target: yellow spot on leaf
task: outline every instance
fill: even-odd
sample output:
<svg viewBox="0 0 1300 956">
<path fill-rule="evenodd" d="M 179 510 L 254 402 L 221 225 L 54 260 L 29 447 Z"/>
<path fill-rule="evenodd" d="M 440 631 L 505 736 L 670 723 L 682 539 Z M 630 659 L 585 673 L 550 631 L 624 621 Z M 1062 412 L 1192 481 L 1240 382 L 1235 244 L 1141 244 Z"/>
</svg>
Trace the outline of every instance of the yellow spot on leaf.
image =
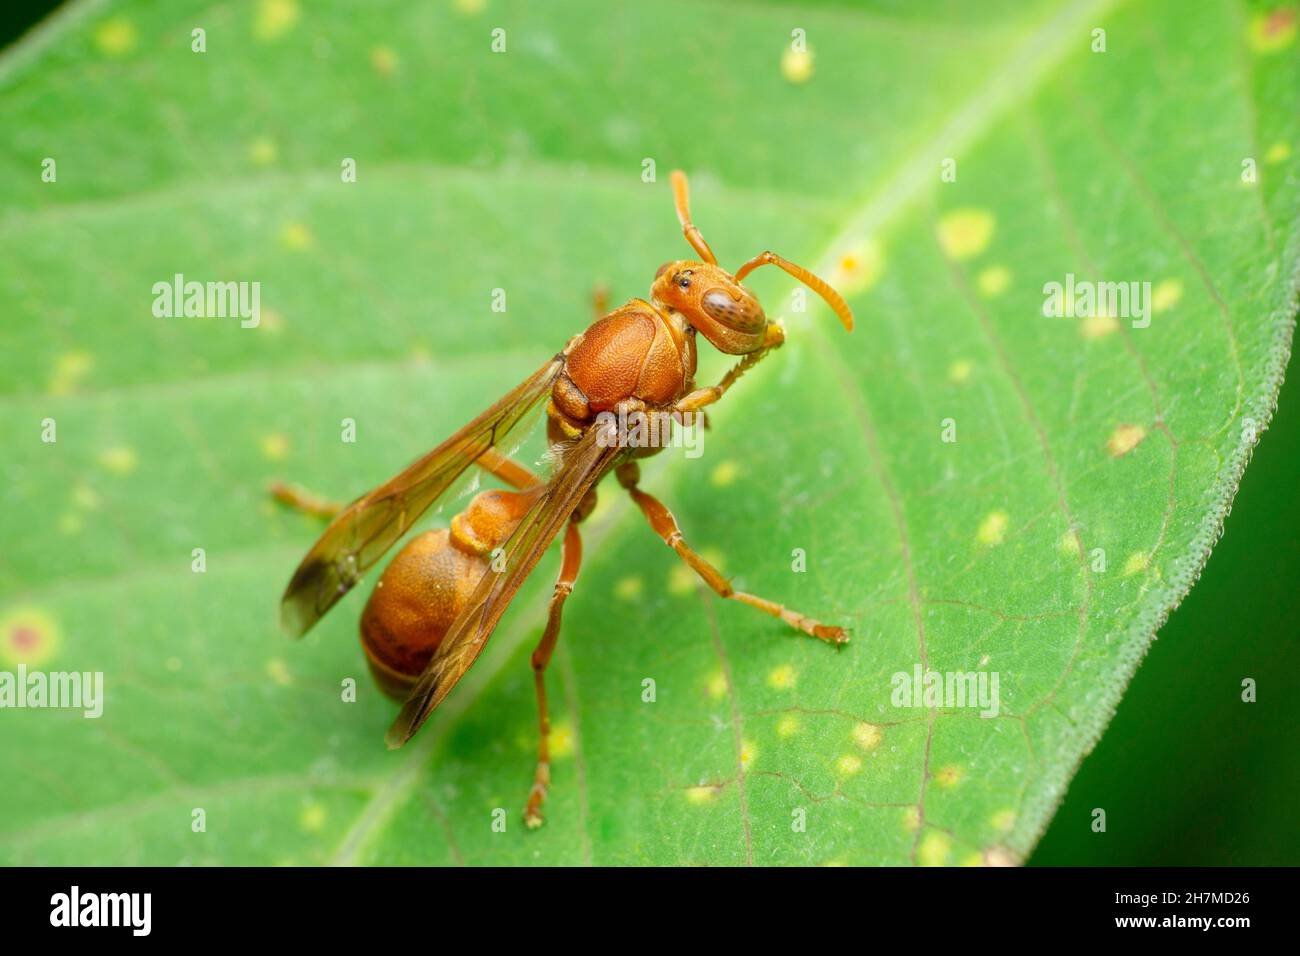
<svg viewBox="0 0 1300 956">
<path fill-rule="evenodd" d="M 550 753 L 553 758 L 561 758 L 571 756 L 574 751 L 575 739 L 572 724 L 566 720 L 553 725 L 548 738 Z"/>
<path fill-rule="evenodd" d="M 851 754 L 845 754 L 838 758 L 836 762 L 836 772 L 843 776 L 850 776 L 859 772 L 862 767 L 862 760 L 858 756 Z"/>
<path fill-rule="evenodd" d="M 920 828 L 920 816 L 918 808 L 915 805 L 904 809 L 901 815 L 901 820 L 903 829 L 908 832 L 914 832 Z"/>
<path fill-rule="evenodd" d="M 58 523 L 58 529 L 61 534 L 68 536 L 79 533 L 84 528 L 84 521 L 81 514 L 74 512 L 65 512 L 60 517 Z"/>
<path fill-rule="evenodd" d="M 100 24 L 95 30 L 94 41 L 100 52 L 107 56 L 118 57 L 130 52 L 137 44 L 137 33 L 135 27 L 123 17 L 113 17 Z"/>
<path fill-rule="evenodd" d="M 260 321 L 258 327 L 259 330 L 274 334 L 281 332 L 283 328 L 283 318 L 280 312 L 276 310 L 267 308 L 263 308 L 260 312 Z"/>
<path fill-rule="evenodd" d="M 89 511 L 98 510 L 101 504 L 101 498 L 93 488 L 83 482 L 78 482 L 72 492 L 72 503 L 77 507 Z"/>
<path fill-rule="evenodd" d="M 937 229 L 939 241 L 945 253 L 953 259 L 960 261 L 975 257 L 987 248 L 994 232 L 995 218 L 991 212 L 976 208 L 959 208 L 945 214 L 940 218 Z"/>
<path fill-rule="evenodd" d="M 871 288 L 879 281 L 884 269 L 884 257 L 879 243 L 871 238 L 848 248 L 840 254 L 830 278 L 832 286 L 845 296 L 849 296 L 866 291 Z"/>
<path fill-rule="evenodd" d="M 1170 278 L 1160 281 L 1154 288 L 1152 294 L 1152 310 L 1156 313 L 1163 313 L 1174 307 L 1181 300 L 1183 293 L 1183 285 L 1180 279 Z"/>
<path fill-rule="evenodd" d="M 456 0 L 455 5 L 458 10 L 462 13 L 468 15 L 476 14 L 482 11 L 486 6 L 486 0 Z"/>
<path fill-rule="evenodd" d="M 1291 154 L 1291 148 L 1287 143 L 1279 141 L 1271 146 L 1267 151 L 1265 155 L 1265 162 L 1271 165 L 1283 162 L 1289 158 Z"/>
<path fill-rule="evenodd" d="M 0 617 L 0 661 L 11 666 L 22 664 L 31 667 L 41 665 L 53 657 L 61 643 L 61 634 L 55 619 L 47 612 L 34 606 L 24 605 L 15 607 Z"/>
<path fill-rule="evenodd" d="M 1098 313 L 1085 318 L 1080 326 L 1084 339 L 1093 340 L 1104 337 L 1119 330 L 1119 321 L 1112 315 Z"/>
<path fill-rule="evenodd" d="M 853 727 L 852 735 L 855 743 L 864 750 L 872 750 L 878 746 L 882 738 L 882 734 L 880 728 L 873 724 L 865 722 L 860 722 Z"/>
<path fill-rule="evenodd" d="M 736 461 L 728 460 L 720 463 L 714 468 L 711 474 L 711 483 L 717 487 L 725 487 L 734 483 L 741 471 Z"/>
<path fill-rule="evenodd" d="M 800 728 L 800 724 L 798 718 L 792 715 L 786 715 L 781 718 L 777 725 L 776 730 L 779 737 L 788 738 L 796 734 Z"/>
<path fill-rule="evenodd" d="M 951 850 L 951 842 L 946 835 L 939 833 L 931 833 L 923 837 L 918 848 L 918 862 L 923 866 L 943 866 L 947 864 Z"/>
<path fill-rule="evenodd" d="M 259 0 L 253 26 L 253 34 L 256 39 L 266 42 L 275 40 L 283 36 L 295 26 L 300 16 L 300 10 L 295 0 Z"/>
<path fill-rule="evenodd" d="M 314 236 L 306 226 L 300 223 L 290 223 L 285 226 L 280 235 L 281 242 L 286 248 L 297 251 L 306 249 L 312 246 L 314 242 Z"/>
<path fill-rule="evenodd" d="M 1062 554 L 1069 556 L 1075 556 L 1079 553 L 1080 541 L 1077 532 L 1072 529 L 1063 534 L 1058 543 L 1058 547 Z"/>
<path fill-rule="evenodd" d="M 958 766 L 945 766 L 934 773 L 934 780 L 937 785 L 943 788 L 951 788 L 956 786 L 964 777 L 964 772 Z"/>
<path fill-rule="evenodd" d="M 716 795 L 718 788 L 714 786 L 703 785 L 689 788 L 685 791 L 685 795 L 688 802 L 692 804 L 698 805 L 706 803 L 712 800 Z"/>
<path fill-rule="evenodd" d="M 785 79 L 791 83 L 800 84 L 807 82 L 812 76 L 814 71 L 814 61 L 813 54 L 810 48 L 806 48 L 802 51 L 796 50 L 792 47 L 786 47 L 781 59 L 781 72 Z"/>
<path fill-rule="evenodd" d="M 993 828 L 1001 832 L 1006 832 L 1011 830 L 1015 823 L 1016 816 L 1014 811 L 1010 809 L 1005 809 L 996 813 L 991 817 L 990 822 Z"/>
<path fill-rule="evenodd" d="M 980 272 L 976 281 L 976 285 L 980 294 L 987 298 L 992 298 L 1001 294 L 1009 287 L 1012 277 L 1010 271 L 1004 266 L 992 266 Z"/>
<path fill-rule="evenodd" d="M 128 447 L 122 446 L 115 446 L 104 450 L 98 455 L 98 461 L 103 468 L 115 474 L 126 475 L 134 471 L 139 461 L 134 451 Z"/>
<path fill-rule="evenodd" d="M 620 600 L 633 601 L 640 597 L 644 590 L 644 582 L 642 578 L 634 575 L 623 578 L 615 585 L 614 593 Z"/>
<path fill-rule="evenodd" d="M 311 802 L 304 806 L 299 816 L 299 823 L 302 829 L 309 832 L 319 832 L 323 827 L 327 818 L 327 812 L 324 806 L 317 802 Z"/>
<path fill-rule="evenodd" d="M 276 161 L 278 154 L 278 150 L 274 141 L 267 137 L 258 137 L 249 145 L 248 154 L 250 160 L 258 166 L 268 166 Z"/>
<path fill-rule="evenodd" d="M 1018 862 L 1016 857 L 1008 850 L 999 846 L 995 846 L 990 848 L 984 852 L 984 864 L 991 867 L 1009 867 L 1016 866 Z"/>
<path fill-rule="evenodd" d="M 1128 577 L 1142 572 L 1146 570 L 1149 564 L 1149 555 L 1145 552 L 1138 551 L 1131 554 L 1126 560 L 1122 569 L 1124 576 Z"/>
<path fill-rule="evenodd" d="M 370 63 L 375 72 L 383 76 L 391 76 L 396 72 L 400 64 L 400 58 L 391 48 L 384 46 L 373 47 L 370 53 Z"/>
<path fill-rule="evenodd" d="M 687 565 L 680 563 L 675 565 L 670 569 L 668 579 L 668 589 L 671 594 L 680 596 L 692 594 L 699 582 L 698 575 Z"/>
<path fill-rule="evenodd" d="M 728 693 L 728 684 L 725 675 L 720 670 L 710 677 L 707 686 L 708 695 L 716 699 L 720 699 Z"/>
<path fill-rule="evenodd" d="M 93 357 L 82 350 L 61 354 L 56 360 L 49 386 L 50 393 L 54 395 L 66 395 L 74 391 L 84 377 L 93 367 Z"/>
<path fill-rule="evenodd" d="M 971 374 L 974 366 L 972 361 L 965 359 L 960 359 L 951 363 L 948 370 L 948 380 L 954 384 L 962 384 L 969 380 Z"/>
<path fill-rule="evenodd" d="M 283 433 L 275 432 L 266 435 L 261 439 L 260 448 L 264 457 L 274 461 L 284 460 L 287 456 L 289 451 L 289 440 Z"/>
<path fill-rule="evenodd" d="M 1108 439 L 1106 447 L 1108 454 L 1114 457 L 1121 457 L 1134 449 L 1146 436 L 1146 429 L 1142 426 L 1130 424 L 1120 424 Z"/>
<path fill-rule="evenodd" d="M 1006 512 L 1000 510 L 990 513 L 981 523 L 977 532 L 977 540 L 982 544 L 994 546 L 999 545 L 1003 542 L 1009 523 L 1009 517 Z"/>
<path fill-rule="evenodd" d="M 796 673 L 794 669 L 791 665 L 782 665 L 774 669 L 769 673 L 767 681 L 770 686 L 775 689 L 788 689 L 794 686 L 796 682 Z"/>
<path fill-rule="evenodd" d="M 1297 34 L 1297 11 L 1289 8 L 1279 8 L 1273 10 L 1256 13 L 1251 19 L 1248 28 L 1249 45 L 1256 53 L 1269 54 L 1283 50 L 1294 42 Z"/>
<path fill-rule="evenodd" d="M 980 867 L 984 865 L 984 861 L 982 855 L 977 852 L 971 852 L 963 857 L 960 865 L 963 867 Z"/>
<path fill-rule="evenodd" d="M 756 760 L 758 755 L 758 750 L 755 744 L 751 741 L 742 741 L 740 753 L 740 762 L 743 770 L 748 770 Z"/>
<path fill-rule="evenodd" d="M 275 683 L 281 686 L 288 686 L 292 681 L 292 677 L 285 660 L 278 658 L 273 658 L 267 662 L 266 669 L 267 676 Z"/>
</svg>

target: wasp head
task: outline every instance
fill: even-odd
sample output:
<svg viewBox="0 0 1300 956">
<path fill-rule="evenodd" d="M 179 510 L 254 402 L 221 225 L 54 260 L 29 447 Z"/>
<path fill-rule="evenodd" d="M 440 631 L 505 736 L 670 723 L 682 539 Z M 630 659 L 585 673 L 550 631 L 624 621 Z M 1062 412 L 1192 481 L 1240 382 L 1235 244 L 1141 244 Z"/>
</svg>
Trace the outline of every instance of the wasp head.
<svg viewBox="0 0 1300 956">
<path fill-rule="evenodd" d="M 764 344 L 767 318 L 757 298 L 732 275 L 716 264 L 687 260 L 665 263 L 658 271 L 650 293 L 655 301 L 679 313 L 689 325 L 697 330 L 719 351 L 729 354 L 743 354 L 755 351 Z"/>
</svg>

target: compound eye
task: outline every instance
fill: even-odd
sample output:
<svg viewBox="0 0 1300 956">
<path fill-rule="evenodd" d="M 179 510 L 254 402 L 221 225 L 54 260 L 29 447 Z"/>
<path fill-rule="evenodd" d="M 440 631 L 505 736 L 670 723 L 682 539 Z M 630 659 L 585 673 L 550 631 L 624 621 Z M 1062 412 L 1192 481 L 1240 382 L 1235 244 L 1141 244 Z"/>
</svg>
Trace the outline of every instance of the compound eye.
<svg viewBox="0 0 1300 956">
<path fill-rule="evenodd" d="M 691 285 L 691 280 L 686 276 L 684 275 L 677 278 L 677 284 L 681 290 L 685 290 L 689 289 Z"/>
<path fill-rule="evenodd" d="M 751 296 L 742 294 L 739 299 L 734 298 L 726 289 L 718 288 L 709 291 L 703 296 L 701 304 L 705 313 L 728 328 L 742 332 L 751 333 L 761 330 L 766 323 L 765 315 L 757 300 Z"/>
</svg>

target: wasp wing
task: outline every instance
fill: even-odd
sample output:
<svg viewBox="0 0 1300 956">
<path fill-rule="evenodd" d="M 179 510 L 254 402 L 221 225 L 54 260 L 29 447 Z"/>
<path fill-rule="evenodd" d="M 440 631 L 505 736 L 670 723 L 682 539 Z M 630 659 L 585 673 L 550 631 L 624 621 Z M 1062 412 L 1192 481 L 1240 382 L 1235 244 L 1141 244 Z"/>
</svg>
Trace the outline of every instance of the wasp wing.
<svg viewBox="0 0 1300 956">
<path fill-rule="evenodd" d="M 409 740 L 477 658 L 511 600 L 590 489 L 612 466 L 621 452 L 613 428 L 603 423 L 590 427 L 584 435 L 565 450 L 549 482 L 537 492 L 537 498 L 504 547 L 504 571 L 486 571 L 464 609 L 446 633 L 385 738 L 392 749 Z"/>
<path fill-rule="evenodd" d="M 359 581 L 361 577 L 484 452 L 500 443 L 548 392 L 564 365 L 561 353 L 459 431 L 391 479 L 354 501 L 337 515 L 301 561 L 281 599 L 281 623 L 294 636 L 302 636 Z"/>
</svg>

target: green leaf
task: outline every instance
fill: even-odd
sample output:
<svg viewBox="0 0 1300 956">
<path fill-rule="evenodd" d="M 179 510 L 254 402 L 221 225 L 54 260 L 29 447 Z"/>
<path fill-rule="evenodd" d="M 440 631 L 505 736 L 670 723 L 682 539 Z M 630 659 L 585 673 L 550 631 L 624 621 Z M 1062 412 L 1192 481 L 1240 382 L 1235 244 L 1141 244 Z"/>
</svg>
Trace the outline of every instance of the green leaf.
<svg viewBox="0 0 1300 956">
<path fill-rule="evenodd" d="M 1300 87 L 1294 7 L 1233 2 L 829 3 L 461 3 L 378 8 L 271 0 L 247 5 L 80 3 L 24 40 L 1 60 L 0 395 L 6 454 L 0 469 L 0 667 L 104 672 L 104 716 L 33 709 L 0 712 L 0 860 L 18 863 L 1001 863 L 1026 857 L 1160 625 L 1201 569 L 1283 377 L 1296 301 Z M 529 663 L 557 562 L 549 555 L 463 684 L 410 746 L 388 753 L 381 740 L 395 708 L 370 687 L 355 631 L 362 598 L 348 598 L 301 644 L 275 632 L 277 596 L 319 524 L 269 504 L 264 484 L 279 476 L 346 499 L 381 481 L 501 394 L 586 325 L 591 285 L 605 281 L 618 299 L 644 294 L 659 262 L 685 254 L 665 180 L 675 165 L 692 173 L 695 220 L 728 265 L 770 246 L 841 284 L 858 316 L 850 337 L 820 305 L 800 314 L 785 276 L 763 269 L 752 282 L 791 339 L 718 405 L 699 461 L 670 451 L 646 464 L 644 486 L 673 506 L 687 537 L 741 586 L 855 631 L 839 653 L 700 589 L 611 482 L 584 531 L 586 558 L 548 679 L 556 714 L 554 783 L 543 830 L 525 834 L 519 815 L 532 775 L 536 732 Z M 152 316 L 153 285 L 174 276 L 261 282 L 262 323 Z M 1044 317 L 1044 285 L 1076 280 L 1152 283 L 1151 322 Z M 917 667 L 999 674 L 999 716 L 968 707 L 893 707 L 894 676 Z M 812 64 L 788 53 L 794 29 L 805 30 Z M 339 441 L 341 419 L 357 421 L 357 443 Z M 508 290 L 507 312 L 491 311 L 494 288 Z M 191 52 L 193 28 L 206 29 L 206 53 Z M 344 679 L 358 679 L 358 701 L 342 701 Z M 707 354 L 702 383 L 727 367 Z"/>
</svg>

